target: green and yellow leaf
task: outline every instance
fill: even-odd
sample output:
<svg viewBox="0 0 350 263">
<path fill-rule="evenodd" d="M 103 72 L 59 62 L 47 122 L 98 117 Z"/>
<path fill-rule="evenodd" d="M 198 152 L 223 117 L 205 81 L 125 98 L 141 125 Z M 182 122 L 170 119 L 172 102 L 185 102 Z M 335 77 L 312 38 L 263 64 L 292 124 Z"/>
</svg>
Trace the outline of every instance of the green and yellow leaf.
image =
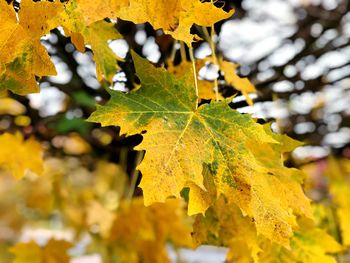
<svg viewBox="0 0 350 263">
<path fill-rule="evenodd" d="M 55 3 L 45 2 L 34 2 L 30 0 L 23 0 L 21 3 L 21 8 L 18 15 L 19 20 L 17 20 L 14 9 L 7 5 L 4 0 L 0 2 L 0 30 L 1 34 L 0 39 L 0 60 L 3 65 L 4 70 L 0 71 L 0 90 L 10 90 L 15 93 L 22 95 L 39 91 L 35 76 L 39 77 L 56 74 L 55 68 L 46 50 L 40 42 L 40 38 L 59 25 L 52 20 L 60 11 L 63 6 L 56 1 Z"/>
<path fill-rule="evenodd" d="M 214 102 L 197 107 L 197 99 L 193 80 L 190 74 L 178 80 L 163 69 L 157 69 L 144 60 L 133 54 L 137 74 L 141 81 L 141 88 L 125 94 L 111 90 L 111 99 L 105 106 L 101 106 L 90 116 L 89 121 L 99 122 L 103 125 L 121 125 L 121 133 L 130 135 L 143 132 L 143 142 L 135 149 L 147 151 L 145 157 L 139 168 L 143 175 L 141 183 L 146 206 L 156 202 L 163 202 L 170 196 L 180 197 L 181 190 L 185 187 L 190 187 L 189 214 L 204 213 L 206 208 L 221 195 L 226 196 L 244 212 L 254 218 L 258 233 L 287 246 L 292 235 L 292 230 L 296 225 L 295 214 L 304 214 L 312 218 L 309 202 L 301 190 L 300 183 L 302 176 L 298 170 L 283 167 L 282 150 L 274 145 L 282 144 L 283 140 L 268 133 L 247 115 L 242 115 L 228 106 L 229 101 Z M 215 186 L 212 190 L 207 190 L 204 181 L 213 181 Z M 209 172 L 203 172 L 203 165 L 207 165 Z"/>
</svg>

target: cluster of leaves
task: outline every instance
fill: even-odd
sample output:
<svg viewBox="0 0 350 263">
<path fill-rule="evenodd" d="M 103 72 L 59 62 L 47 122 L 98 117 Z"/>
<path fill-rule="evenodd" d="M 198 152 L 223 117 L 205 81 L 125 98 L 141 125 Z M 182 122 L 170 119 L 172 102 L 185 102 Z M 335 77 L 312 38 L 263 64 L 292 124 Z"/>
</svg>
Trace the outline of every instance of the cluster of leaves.
<svg viewBox="0 0 350 263">
<path fill-rule="evenodd" d="M 1 221 L 3 226 L 1 239 L 9 240 L 14 239 L 23 231 L 23 226 L 39 227 L 48 228 L 50 224 L 55 225 L 54 230 L 60 230 L 59 224 L 64 224 L 64 229 L 74 228 L 76 232 L 76 238 L 59 241 L 51 240 L 41 249 L 39 245 L 34 242 L 16 244 L 10 251 L 16 255 L 16 262 L 68 262 L 67 250 L 72 247 L 74 242 L 79 240 L 86 231 L 90 232 L 92 240 L 87 250 L 91 252 L 99 252 L 106 262 L 164 262 L 168 259 L 165 246 L 167 240 L 177 246 L 191 246 L 191 220 L 185 216 L 184 203 L 180 200 L 169 200 L 165 203 L 158 203 L 148 207 L 144 207 L 142 198 L 128 198 L 128 179 L 122 167 L 115 164 L 96 160 L 96 165 L 91 170 L 87 169 L 79 158 L 73 157 L 62 158 L 47 158 L 41 165 L 44 171 L 40 178 L 34 172 L 21 181 L 13 180 L 10 174 L 3 171 L 1 175 L 1 194 L 5 197 L 1 203 Z M 55 242 L 62 242 L 62 245 L 55 246 L 55 252 L 51 253 Z M 39 158 L 39 152 L 31 152 Z"/>
<path fill-rule="evenodd" d="M 164 262 L 168 260 L 165 245 L 170 242 L 177 247 L 207 244 L 222 245 L 230 248 L 227 260 L 241 262 L 251 261 L 264 262 L 278 261 L 295 262 L 334 262 L 334 258 L 327 254 L 341 251 L 342 247 L 325 231 L 317 227 L 309 199 L 305 196 L 301 185 L 304 178 L 302 171 L 284 166 L 284 156 L 300 144 L 286 136 L 273 133 L 268 125 L 262 125 L 247 115 L 243 115 L 230 108 L 230 98 L 224 99 L 213 82 L 197 78 L 198 71 L 207 61 L 183 61 L 178 66 L 169 61 L 168 70 L 156 67 L 132 51 L 132 58 L 141 86 L 127 93 L 107 89 L 110 96 L 109 103 L 98 107 L 88 120 L 106 126 L 120 126 L 121 134 L 131 135 L 142 134 L 144 140 L 134 149 L 146 154 L 137 169 L 142 173 L 141 186 L 144 198 L 132 197 L 137 178 L 137 171 L 129 183 L 124 168 L 97 158 L 91 161 L 94 165 L 88 168 L 83 159 L 62 157 L 53 159 L 45 145 L 32 139 L 24 140 L 20 133 L 0 135 L 1 192 L 5 197 L 1 210 L 7 213 L 0 216 L 8 235 L 3 240 L 15 240 L 26 225 L 35 226 L 58 222 L 74 229 L 74 237 L 67 241 L 49 240 L 43 247 L 34 242 L 17 244 L 9 250 L 16 256 L 15 262 L 68 262 L 67 252 L 87 231 L 92 238 L 88 252 L 98 252 L 108 262 Z M 231 16 L 234 11 L 226 12 L 209 2 L 183 0 L 179 1 L 131 0 L 87 1 L 71 0 L 64 3 L 58 2 L 22 0 L 18 13 L 4 1 L 0 1 L 0 91 L 4 94 L 7 90 L 20 95 L 38 91 L 37 78 L 55 74 L 55 67 L 39 39 L 56 27 L 61 27 L 79 51 L 84 52 L 87 44 L 92 48 L 97 79 L 108 87 L 118 68 L 118 58 L 108 46 L 108 40 L 121 38 L 113 23 L 116 18 L 139 23 L 148 22 L 155 28 L 190 46 L 199 37 L 190 33 L 194 24 L 206 27 Z M 256 91 L 248 79 L 241 78 L 234 73 L 237 66 L 213 55 L 210 62 L 221 70 L 226 82 L 242 92 L 252 105 L 248 93 Z M 91 147 L 77 134 L 71 134 L 59 142 L 66 154 L 90 153 Z M 1 101 L 0 110 L 21 115 L 21 106 L 5 96 Z M 18 118 L 16 122 L 26 124 L 25 118 Z M 15 181 L 9 177 L 10 173 L 20 181 Z"/>
</svg>

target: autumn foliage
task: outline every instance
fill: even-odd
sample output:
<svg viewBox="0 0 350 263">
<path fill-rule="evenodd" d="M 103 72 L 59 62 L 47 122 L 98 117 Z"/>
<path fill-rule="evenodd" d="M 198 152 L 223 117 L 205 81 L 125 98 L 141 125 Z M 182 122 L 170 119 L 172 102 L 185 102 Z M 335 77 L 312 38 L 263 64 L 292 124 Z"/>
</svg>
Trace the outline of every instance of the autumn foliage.
<svg viewBox="0 0 350 263">
<path fill-rule="evenodd" d="M 4 0 L 0 1 L 0 113 L 15 116 L 20 128 L 0 134 L 0 231 L 1 249 L 6 252 L 0 262 L 66 262 L 78 255 L 98 253 L 105 262 L 168 262 L 167 246 L 193 248 L 206 244 L 228 247 L 227 262 L 336 262 L 336 254 L 341 255 L 350 244 L 350 205 L 347 196 L 350 186 L 346 176 L 349 171 L 349 163 L 345 160 L 330 159 L 325 174 L 330 180 L 329 191 L 334 197 L 331 204 L 313 203 L 306 195 L 313 187 L 313 181 L 304 175 L 315 169 L 311 164 L 298 169 L 285 166 L 289 153 L 302 144 L 290 137 L 272 132 L 269 123 L 261 124 L 249 115 L 240 113 L 230 106 L 232 99 L 218 92 L 217 83 L 198 78 L 198 71 L 208 62 L 214 64 L 224 77 L 225 84 L 244 94 L 248 104 L 254 104 L 248 94 L 256 91 L 254 85 L 246 78 L 242 78 L 235 73 L 238 66 L 215 54 L 215 47 L 211 56 L 205 59 L 194 59 L 192 45 L 203 38 L 190 30 L 194 26 L 203 27 L 205 32 L 217 22 L 232 16 L 233 10 L 226 12 L 211 1 L 187 0 L 98 0 L 40 1 L 22 0 L 18 11 Z M 103 151 L 93 152 L 94 148 L 76 132 L 53 140 L 53 145 L 60 145 L 62 152 L 56 153 L 48 138 L 31 136 L 31 129 L 21 105 L 12 97 L 40 91 L 37 82 L 56 74 L 55 64 L 40 39 L 58 27 L 79 52 L 92 51 L 96 69 L 96 78 L 109 98 L 107 103 L 96 103 L 96 109 L 87 120 L 88 124 L 97 123 L 94 133 L 103 147 L 110 147 L 111 135 L 100 127 L 120 126 L 120 135 L 128 136 L 139 135 L 143 139 L 133 150 L 137 151 L 133 170 L 128 170 L 121 160 L 118 164 L 105 157 Z M 153 65 L 134 51 L 130 52 L 134 70 L 131 89 L 126 92 L 110 89 L 115 75 L 124 59 L 117 56 L 108 45 L 109 41 L 123 38 L 114 25 L 119 18 L 137 24 L 146 23 L 170 36 L 189 50 L 189 60 L 185 58 L 178 64 L 168 58 L 166 68 Z M 51 228 L 55 229 L 68 234 L 69 238 L 52 237 L 46 242 L 20 242 L 24 229 Z M 86 236 L 89 241 L 83 253 L 74 250 Z M 332 232 L 332 224 L 339 221 L 341 234 Z M 333 222 L 329 221 L 327 209 L 335 209 Z M 212 37 L 203 39 L 213 46 Z"/>
</svg>

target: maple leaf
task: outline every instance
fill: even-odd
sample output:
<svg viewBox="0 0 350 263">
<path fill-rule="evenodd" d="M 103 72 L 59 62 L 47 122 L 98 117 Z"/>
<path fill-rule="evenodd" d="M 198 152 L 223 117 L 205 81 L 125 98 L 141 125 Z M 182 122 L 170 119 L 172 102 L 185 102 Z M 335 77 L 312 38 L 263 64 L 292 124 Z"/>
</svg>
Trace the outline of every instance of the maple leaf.
<svg viewBox="0 0 350 263">
<path fill-rule="evenodd" d="M 99 21 L 90 25 L 84 33 L 82 34 L 87 44 L 90 44 L 94 54 L 93 58 L 96 64 L 97 78 L 100 82 L 104 79 L 112 83 L 112 78 L 115 74 L 118 67 L 117 60 L 121 61 L 121 58 L 117 57 L 116 55 L 107 44 L 108 40 L 117 39 L 123 38 L 116 29 L 113 24 L 103 21 Z"/>
<path fill-rule="evenodd" d="M 15 256 L 13 263 L 69 263 L 69 257 L 67 254 L 67 250 L 72 247 L 71 243 L 63 240 L 58 240 L 50 239 L 44 247 L 40 247 L 36 242 L 32 241 L 28 243 L 19 243 L 14 246 L 10 248 L 10 252 L 14 254 Z"/>
<path fill-rule="evenodd" d="M 50 19 L 60 12 L 62 5 L 57 2 L 53 3 L 47 2 L 34 2 L 30 0 L 23 0 L 21 3 L 21 8 L 18 14 L 19 18 L 18 22 L 14 10 L 8 6 L 2 0 L 0 6 L 0 30 L 1 34 L 0 41 L 0 59 L 3 69 L 0 73 L 0 90 L 8 89 L 15 93 L 22 95 L 38 91 L 38 87 L 36 81 L 35 76 L 40 77 L 50 75 L 55 75 L 56 71 L 45 48 L 40 44 L 40 38 L 58 25 Z"/>
<path fill-rule="evenodd" d="M 249 105 L 253 105 L 253 100 L 249 97 L 248 93 L 256 92 L 254 85 L 250 82 L 248 78 L 242 78 L 238 76 L 235 72 L 239 65 L 237 64 L 233 64 L 227 61 L 222 60 L 220 63 L 220 69 L 224 72 L 224 76 L 225 80 L 228 84 L 232 86 L 236 89 L 242 92 L 243 95 L 245 96 L 246 100 Z"/>
<path fill-rule="evenodd" d="M 243 216 L 241 210 L 234 204 L 228 204 L 226 199 L 221 196 L 212 207 L 207 210 L 205 216 L 201 215 L 197 215 L 193 226 L 193 232 L 192 236 L 195 245 L 198 246 L 202 244 L 207 244 L 219 246 L 225 246 L 229 248 L 229 251 L 227 257 L 228 262 L 251 262 L 253 258 L 255 262 L 259 262 L 259 258 L 258 255 L 261 251 L 256 229 L 253 220 L 247 216 Z"/>
<path fill-rule="evenodd" d="M 292 227 L 296 225 L 293 212 L 311 216 L 311 210 L 308 199 L 304 195 L 300 186 L 302 178 L 297 169 L 290 169 L 283 166 L 281 147 L 274 147 L 282 142 L 279 136 L 272 136 L 265 131 L 264 127 L 258 124 L 247 115 L 242 115 L 228 106 L 229 101 L 214 102 L 197 107 L 195 88 L 191 74 L 178 80 L 163 69 L 157 69 L 133 53 L 137 76 L 141 79 L 141 88 L 126 94 L 111 90 L 111 100 L 105 105 L 100 107 L 90 116 L 89 121 L 99 122 L 103 125 L 120 125 L 122 134 L 135 134 L 145 131 L 142 142 L 135 150 L 146 150 L 146 154 L 139 168 L 143 175 L 140 186 L 143 190 L 146 205 L 156 202 L 164 202 L 166 198 L 171 196 L 180 197 L 181 190 L 185 187 L 190 187 L 189 214 L 204 213 L 217 196 L 224 195 L 231 199 L 246 213 L 254 218 L 259 233 L 287 246 L 289 238 L 292 234 Z M 205 181 L 213 181 L 215 186 L 211 191 L 206 188 Z M 203 173 L 203 165 L 208 165 L 209 172 Z"/>
<path fill-rule="evenodd" d="M 119 39 L 122 37 L 121 36 L 114 26 L 114 24 L 101 20 L 106 17 L 113 17 L 113 3 L 109 1 L 99 1 L 98 3 L 86 1 L 73 0 L 68 2 L 64 11 L 59 16 L 57 19 L 64 28 L 67 35 L 71 37 L 72 42 L 80 52 L 84 52 L 86 43 L 90 45 L 94 55 L 93 58 L 96 63 L 97 78 L 100 82 L 104 79 L 111 82 L 116 70 L 118 69 L 117 60 L 122 60 L 115 55 L 108 45 L 108 40 Z"/>
<path fill-rule="evenodd" d="M 190 28 L 195 24 L 202 26 L 210 26 L 219 21 L 230 17 L 234 11 L 226 12 L 221 9 L 216 7 L 211 3 L 204 3 L 199 0 L 160 0 L 156 1 L 150 0 L 131 0 L 128 6 L 120 9 L 117 13 L 118 17 L 125 20 L 131 21 L 138 24 L 148 22 L 156 29 L 163 29 L 163 31 L 178 40 L 184 41 L 189 47 L 193 41 L 194 37 L 190 32 Z"/>
<path fill-rule="evenodd" d="M 261 242 L 260 245 L 262 249 L 259 259 L 262 262 L 272 262 L 277 259 L 279 259 L 283 262 L 292 263 L 298 262 L 311 263 L 316 263 L 320 262 L 325 263 L 335 263 L 337 262 L 335 258 L 328 254 L 334 254 L 342 251 L 341 245 L 331 236 L 324 230 L 318 228 L 311 222 L 305 219 L 301 219 L 299 224 L 301 229 L 296 230 L 293 237 L 291 240 L 291 246 L 290 250 L 272 243 L 266 242 Z"/>
<path fill-rule="evenodd" d="M 59 19 L 65 24 L 69 26 L 74 32 L 79 32 L 88 26 L 98 21 L 102 20 L 106 18 L 116 18 L 118 13 L 120 9 L 125 8 L 129 5 L 129 0 L 98 0 L 94 1 L 78 0 L 69 0 L 65 5 L 65 10 Z"/>
<path fill-rule="evenodd" d="M 101 20 L 107 17 L 114 18 L 118 17 L 138 23 L 149 22 L 157 28 L 163 28 L 166 33 L 171 33 L 176 39 L 185 40 L 189 46 L 194 38 L 190 33 L 190 28 L 194 23 L 204 26 L 209 26 L 218 21 L 229 17 L 233 11 L 227 13 L 209 3 L 203 3 L 198 0 L 186 1 L 164 1 L 160 3 L 156 1 L 118 1 L 114 0 L 93 2 L 78 0 L 72 0 L 64 5 L 57 1 L 53 3 L 43 1 L 39 2 L 34 2 L 30 0 L 23 0 L 21 4 L 18 22 L 16 17 L 14 9 L 6 5 L 4 1 L 0 4 L 1 13 L 0 18 L 0 30 L 1 34 L 0 41 L 0 90 L 9 89 L 14 92 L 22 95 L 38 91 L 38 86 L 35 77 L 39 77 L 51 75 L 56 75 L 56 71 L 45 49 L 40 42 L 41 37 L 61 24 L 79 51 L 85 51 L 85 44 L 90 44 L 93 50 L 97 71 L 97 77 L 99 81 L 105 79 L 110 82 L 118 66 L 116 62 L 118 58 L 108 46 L 107 41 L 120 38 L 113 25 Z M 163 16 L 169 12 L 169 8 L 173 12 L 173 16 Z M 160 7 L 163 13 L 159 12 Z"/>
<path fill-rule="evenodd" d="M 226 199 L 221 197 L 217 201 L 204 215 L 197 215 L 194 225 L 193 237 L 195 245 L 206 244 L 229 247 L 229 251 L 227 257 L 227 262 L 291 262 L 289 263 L 302 262 L 306 263 L 313 262 L 319 262 L 332 263 L 336 260 L 330 254 L 340 252 L 342 248 L 327 232 L 315 226 L 310 220 L 303 218 L 299 218 L 299 227 L 295 229 L 293 237 L 291 237 L 290 247 L 286 248 L 269 240 L 258 234 L 252 219 L 248 216 L 244 216 L 238 207 L 233 204 L 228 204 Z"/>
<path fill-rule="evenodd" d="M 15 178 L 19 179 L 24 176 L 26 170 L 30 170 L 40 175 L 43 170 L 43 162 L 42 158 L 43 152 L 41 145 L 33 139 L 31 138 L 25 141 L 20 133 L 14 135 L 7 133 L 0 135 L 0 166 L 8 170 L 12 173 Z"/>
</svg>

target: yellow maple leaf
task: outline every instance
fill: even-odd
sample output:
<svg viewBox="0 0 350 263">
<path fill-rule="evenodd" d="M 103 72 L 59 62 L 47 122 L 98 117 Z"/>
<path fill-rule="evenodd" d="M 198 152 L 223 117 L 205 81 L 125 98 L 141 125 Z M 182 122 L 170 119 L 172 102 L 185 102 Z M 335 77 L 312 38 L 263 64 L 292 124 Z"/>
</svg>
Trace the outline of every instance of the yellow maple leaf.
<svg viewBox="0 0 350 263">
<path fill-rule="evenodd" d="M 257 234 L 253 220 L 248 216 L 244 216 L 239 208 L 234 204 L 227 204 L 228 200 L 221 196 L 212 207 L 206 212 L 205 216 L 201 215 L 197 215 L 194 225 L 193 239 L 195 245 L 208 244 L 220 246 L 225 246 L 229 247 L 229 251 L 227 255 L 227 260 L 230 262 L 252 262 L 252 258 L 258 263 L 258 254 L 261 250 Z"/>
<path fill-rule="evenodd" d="M 65 5 L 65 9 L 64 14 L 61 14 L 60 20 L 63 25 L 69 25 L 69 29 L 75 32 L 81 32 L 86 27 L 98 21 L 102 20 L 106 18 L 110 18 L 115 19 L 120 9 L 125 8 L 129 5 L 129 0 L 98 0 L 94 1 L 76 0 L 70 0 Z"/>
<path fill-rule="evenodd" d="M 315 226 L 309 219 L 303 218 L 298 219 L 299 227 L 295 229 L 294 234 L 291 238 L 290 247 L 287 248 L 269 240 L 258 234 L 255 224 L 253 219 L 248 216 L 244 216 L 239 208 L 235 205 L 231 203 L 227 204 L 228 200 L 222 197 L 206 212 L 205 216 L 199 215 L 195 219 L 193 236 L 195 244 L 199 245 L 204 243 L 228 247 L 229 251 L 227 257 L 227 262 L 259 262 L 263 263 L 272 262 L 284 262 L 293 263 L 300 262 L 307 263 L 312 262 L 333 263 L 337 261 L 330 254 L 334 254 L 340 252 L 342 248 L 327 232 Z"/>
<path fill-rule="evenodd" d="M 114 17 L 116 1 L 101 1 L 93 2 L 76 0 L 72 0 L 67 3 L 63 12 L 59 15 L 57 19 L 64 28 L 67 35 L 71 37 L 72 42 L 80 52 L 84 52 L 87 44 L 91 45 L 94 56 L 93 58 L 96 63 L 97 79 L 100 81 L 104 79 L 111 82 L 114 75 L 118 67 L 117 63 L 117 59 L 121 60 L 114 53 L 108 46 L 108 40 L 119 39 L 121 36 L 112 23 L 101 20 L 107 17 Z M 122 1 L 117 4 L 122 5 Z"/>
<path fill-rule="evenodd" d="M 79 51 L 85 51 L 85 44 L 91 45 L 96 63 L 98 80 L 106 79 L 110 83 L 117 68 L 116 56 L 108 47 L 107 40 L 121 38 L 112 25 L 102 20 L 106 18 L 120 18 L 139 23 L 149 22 L 156 28 L 162 28 L 167 33 L 178 39 L 185 41 L 189 46 L 194 39 L 190 32 L 190 28 L 195 23 L 202 26 L 209 26 L 218 21 L 229 17 L 234 11 L 227 13 L 210 3 L 203 3 L 198 0 L 184 1 L 154 1 L 144 0 L 140 1 L 114 0 L 92 2 L 80 0 L 72 0 L 63 5 L 58 0 L 53 3 L 44 1 L 34 2 L 30 0 L 22 0 L 18 15 L 18 21 L 14 10 L 3 1 L 0 5 L 0 30 L 1 34 L 0 41 L 0 91 L 7 89 L 21 95 L 39 91 L 35 78 L 50 75 L 55 75 L 56 71 L 45 49 L 40 42 L 41 37 L 57 26 L 62 25 Z M 168 16 L 169 10 L 173 15 Z"/>
<path fill-rule="evenodd" d="M 28 169 L 38 174 L 41 174 L 43 170 L 43 162 L 42 158 L 43 152 L 41 145 L 32 138 L 24 141 L 22 135 L 18 133 L 14 135 L 7 133 L 0 135 L 0 166 L 10 171 L 15 178 L 19 179 L 24 176 L 25 173 Z"/>
<path fill-rule="evenodd" d="M 238 64 L 234 64 L 230 62 L 221 60 L 220 64 L 220 68 L 224 73 L 224 77 L 227 83 L 232 86 L 236 89 L 242 92 L 242 93 L 245 97 L 247 102 L 249 105 L 253 105 L 253 100 L 249 97 L 249 93 L 256 92 L 254 85 L 250 82 L 248 78 L 243 78 L 239 77 L 236 73 L 236 69 L 240 66 Z"/>
<path fill-rule="evenodd" d="M 21 3 L 21 8 L 18 14 L 19 20 L 16 19 L 15 11 L 2 1 L 0 5 L 0 30 L 1 34 L 0 41 L 0 60 L 3 65 L 3 69 L 0 76 L 0 90 L 8 89 L 18 94 L 26 94 L 39 91 L 36 81 L 35 76 L 39 77 L 56 74 L 55 68 L 46 50 L 40 43 L 40 38 L 58 25 L 50 19 L 60 12 L 62 5 L 57 2 L 53 3 L 47 2 L 34 2 L 30 0 L 23 0 Z"/>
<path fill-rule="evenodd" d="M 167 34 L 169 34 L 178 40 L 184 41 L 190 47 L 195 37 L 190 33 L 190 29 L 194 23 L 200 26 L 210 26 L 219 21 L 230 17 L 234 11 L 226 12 L 221 9 L 216 7 L 211 3 L 204 3 L 199 0 L 160 0 L 156 1 L 152 0 L 131 0 L 129 4 L 126 8 L 122 8 L 117 12 L 117 16 L 125 20 L 131 21 L 138 24 L 148 22 L 156 29 L 162 29 Z"/>
<path fill-rule="evenodd" d="M 341 245 L 331 236 L 326 231 L 316 227 L 313 223 L 306 219 L 301 219 L 299 223 L 300 229 L 295 232 L 291 240 L 291 248 L 287 249 L 272 243 L 261 241 L 260 244 L 262 251 L 259 256 L 259 262 L 277 262 L 277 258 L 280 262 L 293 263 L 297 262 L 308 263 L 335 263 L 337 262 L 335 258 L 328 254 L 334 254 L 340 252 L 342 249 Z"/>
<path fill-rule="evenodd" d="M 110 48 L 107 43 L 110 40 L 118 39 L 123 38 L 116 29 L 113 24 L 103 21 L 99 21 L 90 25 L 85 32 L 82 33 L 86 43 L 91 45 L 94 54 L 93 58 L 96 64 L 97 78 L 100 82 L 102 79 L 106 79 L 107 81 L 112 82 L 112 78 L 115 74 L 118 67 L 117 60 L 120 60 Z"/>
</svg>

